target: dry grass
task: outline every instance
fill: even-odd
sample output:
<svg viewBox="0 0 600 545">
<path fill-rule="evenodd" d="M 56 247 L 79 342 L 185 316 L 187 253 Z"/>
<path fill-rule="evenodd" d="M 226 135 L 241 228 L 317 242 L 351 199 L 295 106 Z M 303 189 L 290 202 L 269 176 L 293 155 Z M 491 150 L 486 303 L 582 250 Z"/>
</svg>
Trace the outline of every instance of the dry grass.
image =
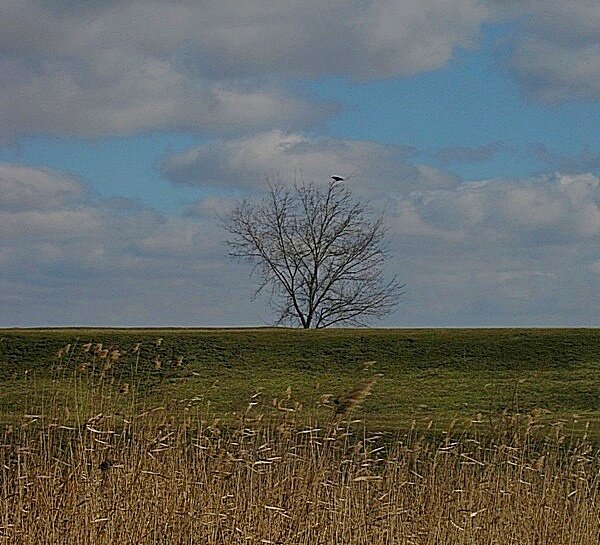
<svg viewBox="0 0 600 545">
<path fill-rule="evenodd" d="M 70 384 L 78 401 L 76 412 L 67 412 L 59 396 L 48 400 L 43 414 L 25 416 L 0 432 L 0 542 L 15 544 L 151 544 L 161 543 L 244 544 L 436 544 L 549 544 L 598 545 L 600 526 L 600 451 L 583 436 L 567 439 L 559 426 L 539 425 L 535 415 L 506 415 L 493 422 L 472 422 L 472 430 L 454 434 L 451 428 L 442 434 L 413 431 L 396 435 L 367 432 L 361 423 L 350 420 L 375 385 L 376 375 L 365 380 L 331 406 L 331 419 L 308 423 L 289 388 L 283 400 L 274 400 L 270 413 L 254 397 L 236 422 L 221 422 L 208 405 L 190 401 L 179 413 L 160 407 L 140 412 L 142 403 L 133 396 L 136 384 L 126 386 L 130 401 L 126 408 L 115 393 L 122 384 L 111 379 L 109 366 L 120 357 L 99 346 L 84 346 L 99 354 L 91 390 L 76 380 Z M 484 426 L 488 433 L 476 431 Z"/>
</svg>

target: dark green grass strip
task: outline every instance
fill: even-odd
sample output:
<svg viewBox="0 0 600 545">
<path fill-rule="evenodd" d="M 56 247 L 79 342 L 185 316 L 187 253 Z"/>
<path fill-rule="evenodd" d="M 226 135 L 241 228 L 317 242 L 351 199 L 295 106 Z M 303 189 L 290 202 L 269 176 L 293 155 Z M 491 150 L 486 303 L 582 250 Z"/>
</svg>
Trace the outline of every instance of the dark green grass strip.
<svg viewBox="0 0 600 545">
<path fill-rule="evenodd" d="M 540 414 L 542 418 L 576 428 L 588 421 L 596 434 L 600 428 L 600 329 L 436 329 L 406 330 L 350 329 L 313 331 L 266 329 L 155 329 L 120 330 L 114 329 L 0 330 L 0 411 L 6 416 L 36 409 L 54 399 L 69 400 L 69 385 L 91 371 L 76 368 L 90 356 L 80 351 L 86 342 L 102 343 L 104 347 L 128 352 L 117 361 L 106 377 L 117 398 L 122 384 L 135 384 L 137 393 L 148 404 L 169 403 L 175 412 L 192 403 L 210 403 L 213 411 L 226 417 L 243 411 L 252 395 L 258 393 L 259 406 L 272 407 L 274 398 L 326 415 L 331 409 L 319 403 L 347 393 L 364 377 L 382 373 L 371 395 L 357 415 L 375 426 L 408 427 L 414 419 L 423 426 L 429 419 L 442 427 L 452 420 L 485 419 L 508 411 Z M 68 343 L 72 345 L 70 356 L 57 360 L 56 352 Z M 131 352 L 136 343 L 142 343 L 140 357 Z M 285 392 L 288 386 L 293 390 L 289 400 Z M 376 362 L 365 371 L 364 362 Z M 183 366 L 176 365 L 179 357 L 183 357 Z"/>
</svg>

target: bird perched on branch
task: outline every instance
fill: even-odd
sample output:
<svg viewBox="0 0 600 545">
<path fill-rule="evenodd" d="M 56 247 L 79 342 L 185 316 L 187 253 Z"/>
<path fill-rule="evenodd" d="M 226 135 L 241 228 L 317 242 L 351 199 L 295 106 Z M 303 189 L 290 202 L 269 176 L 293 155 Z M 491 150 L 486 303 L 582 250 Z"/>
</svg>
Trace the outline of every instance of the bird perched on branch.
<svg viewBox="0 0 600 545">
<path fill-rule="evenodd" d="M 335 175 L 331 177 L 334 181 L 335 182 L 339 182 L 344 181 L 344 178 L 336 175 Z"/>
</svg>

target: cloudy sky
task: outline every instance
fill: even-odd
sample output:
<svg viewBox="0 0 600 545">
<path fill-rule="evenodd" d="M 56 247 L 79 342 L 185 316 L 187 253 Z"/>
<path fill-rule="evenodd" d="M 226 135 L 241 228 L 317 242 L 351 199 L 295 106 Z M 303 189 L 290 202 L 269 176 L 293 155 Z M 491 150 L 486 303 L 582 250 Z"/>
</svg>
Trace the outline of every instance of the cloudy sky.
<svg viewBox="0 0 600 545">
<path fill-rule="evenodd" d="M 355 174 L 348 183 L 354 194 L 386 210 L 393 254 L 388 271 L 406 282 L 406 293 L 397 311 L 379 324 L 386 326 L 600 326 L 600 4 L 595 0 L 322 0 L 222 0 L 215 2 L 184 0 L 0 0 L 0 326 L 83 325 L 218 326 L 271 324 L 274 318 L 264 300 L 251 301 L 254 288 L 247 267 L 228 261 L 214 213 L 264 190 L 266 176 L 282 175 L 290 180 L 298 172 L 320 184 L 332 174 Z"/>
</svg>

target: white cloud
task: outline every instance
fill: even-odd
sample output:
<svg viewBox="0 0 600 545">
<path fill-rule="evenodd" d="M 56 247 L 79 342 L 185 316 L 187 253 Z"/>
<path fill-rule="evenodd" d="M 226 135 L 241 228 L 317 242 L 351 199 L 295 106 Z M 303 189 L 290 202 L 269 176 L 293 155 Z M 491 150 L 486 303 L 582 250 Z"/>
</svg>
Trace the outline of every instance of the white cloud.
<svg viewBox="0 0 600 545">
<path fill-rule="evenodd" d="M 212 134 L 240 134 L 277 127 L 288 130 L 307 129 L 336 111 L 336 107 L 298 94 L 290 82 L 334 74 L 360 81 L 406 76 L 446 66 L 457 48 L 476 47 L 483 24 L 502 18 L 518 23 L 511 67 L 530 95 L 549 102 L 576 97 L 597 99 L 600 93 L 599 47 L 600 7 L 590 0 L 512 3 L 502 0 L 369 0 L 365 2 L 338 0 L 316 3 L 305 0 L 294 0 L 276 5 L 266 0 L 227 0 L 208 4 L 164 0 L 148 3 L 141 0 L 94 2 L 3 0 L 0 29 L 0 133 L 4 141 L 32 134 L 83 136 L 125 135 L 158 130 L 181 130 Z"/>
<path fill-rule="evenodd" d="M 600 259 L 591 262 L 588 266 L 588 271 L 596 274 L 600 275 Z"/>
<path fill-rule="evenodd" d="M 357 173 L 347 183 L 355 194 L 371 199 L 375 207 L 386 208 L 392 231 L 399 240 L 409 237 L 420 240 L 424 248 L 443 241 L 459 255 L 465 245 L 470 248 L 463 258 L 473 260 L 490 248 L 520 249 L 519 260 L 527 261 L 526 250 L 566 244 L 590 246 L 600 235 L 599 186 L 598 178 L 590 174 L 574 175 L 556 175 L 524 180 L 497 180 L 463 183 L 443 172 L 424 165 L 414 165 L 407 161 L 412 151 L 399 147 L 378 145 L 371 142 L 315 139 L 302 134 L 273 131 L 246 138 L 218 141 L 165 157 L 161 171 L 174 182 L 202 187 L 206 190 L 240 189 L 250 193 L 265 188 L 265 174 L 280 175 L 289 181 L 300 171 L 308 180 L 327 181 L 331 173 Z M 206 213 L 206 201 L 200 201 L 190 212 Z M 495 266 L 493 253 L 488 256 L 490 279 Z M 219 200 L 218 207 L 222 211 L 225 205 Z"/>
<path fill-rule="evenodd" d="M 160 166 L 161 173 L 174 183 L 205 187 L 254 189 L 264 187 L 266 176 L 274 177 L 281 176 L 289 181 L 301 176 L 317 182 L 329 180 L 330 175 L 336 174 L 346 176 L 355 173 L 357 178 L 352 181 L 359 192 L 364 189 L 372 192 L 374 187 L 382 186 L 400 189 L 429 187 L 433 188 L 452 187 L 458 182 L 454 177 L 428 166 L 414 166 L 406 160 L 415 151 L 407 147 L 379 144 L 367 141 L 313 138 L 300 133 L 287 133 L 275 130 L 242 138 L 214 141 L 183 152 L 166 155 Z"/>
<path fill-rule="evenodd" d="M 357 173 L 346 183 L 356 196 L 370 199 L 375 208 L 386 210 L 394 256 L 388 269 L 407 282 L 406 301 L 389 323 L 429 325 L 508 325 L 513 324 L 588 325 L 596 320 L 590 294 L 598 290 L 594 272 L 600 247 L 600 179 L 592 174 L 557 174 L 524 179 L 463 182 L 429 166 L 410 164 L 417 158 L 410 149 L 378 145 L 371 142 L 319 139 L 300 134 L 272 131 L 246 138 L 218 141 L 166 157 L 162 165 L 163 173 L 176 182 L 199 186 L 218 195 L 225 189 L 236 188 L 251 196 L 265 186 L 264 173 L 281 172 L 289 181 L 297 168 L 309 179 L 326 181 L 331 173 Z M 189 212 L 204 217 L 210 207 L 218 207 L 222 211 L 230 200 L 229 196 L 211 203 L 202 199 Z"/>
<path fill-rule="evenodd" d="M 359 174 L 348 183 L 355 194 L 370 198 L 375 208 L 385 208 L 390 230 L 392 256 L 388 269 L 407 283 L 407 293 L 399 311 L 386 323 L 393 325 L 597 325 L 597 309 L 592 295 L 597 293 L 600 244 L 600 179 L 592 175 L 556 175 L 523 180 L 491 180 L 474 183 L 457 182 L 440 184 L 418 174 L 410 181 L 394 174 L 394 168 L 402 162 L 393 148 L 376 148 L 371 164 L 366 153 L 359 163 L 365 173 L 378 173 L 378 184 L 367 184 Z M 254 288 L 248 277 L 250 268 L 227 261 L 214 211 L 225 211 L 232 201 L 218 190 L 206 190 L 206 198 L 192 206 L 185 217 L 166 216 L 126 201 L 117 206 L 88 193 L 78 181 L 59 172 L 1 163 L 4 205 L 0 206 L 0 303 L 3 309 L 1 325 L 31 324 L 131 324 L 226 325 L 268 323 L 271 316 L 263 302 L 250 301 Z M 362 143 L 329 142 L 324 154 L 342 162 L 352 145 L 364 150 Z M 310 155 L 319 142 L 295 134 L 291 148 L 298 146 Z M 31 183 L 43 193 L 47 207 L 28 197 Z M 259 163 L 254 152 L 245 157 Z M 251 197 L 257 187 L 246 187 Z M 243 160 L 234 168 L 244 169 Z"/>
<path fill-rule="evenodd" d="M 213 3 L 161 0 L 150 3 L 141 0 L 94 2 L 3 0 L 0 22 L 0 140 L 9 141 L 24 135 L 43 134 L 90 137 L 164 130 L 181 130 L 211 134 L 242 134 L 276 127 L 288 130 L 305 129 L 321 122 L 338 108 L 292 91 L 298 79 L 336 75 L 360 81 L 406 76 L 446 66 L 457 48 L 476 47 L 483 23 L 505 19 L 516 23 L 514 56 L 510 62 L 513 71 L 530 95 L 547 102 L 573 98 L 597 99 L 600 94 L 600 6 L 592 0 L 509 2 L 505 0 L 374 0 L 362 1 L 331 0 L 319 3 L 297 0 L 276 4 L 266 0 L 227 0 Z"/>
<path fill-rule="evenodd" d="M 507 0 L 490 0 L 490 6 L 497 9 L 500 15 L 520 22 L 519 30 L 515 34 L 514 52 L 510 63 L 512 70 L 527 92 L 537 99 L 550 103 L 568 99 L 600 99 L 600 4 L 594 0 L 575 0 L 568 2 L 556 0 L 514 2 Z"/>
<path fill-rule="evenodd" d="M 560 244 L 566 241 L 594 241 L 595 237 L 600 237 L 600 179 L 588 173 L 588 175 L 554 175 L 525 180 L 502 181 L 498 180 L 462 184 L 454 189 L 414 192 L 400 200 L 404 207 L 408 201 L 418 212 L 418 217 L 427 224 L 449 232 L 456 231 L 466 239 L 476 239 L 486 235 L 497 239 L 504 238 L 512 244 L 517 241 L 527 246 L 533 243 Z"/>
<path fill-rule="evenodd" d="M 570 98 L 585 99 L 600 99 L 600 32 L 599 37 L 592 43 L 580 44 L 560 44 L 538 37 L 520 40 L 514 54 L 512 67 L 518 78 L 528 91 L 538 98 L 546 102 L 555 102 Z"/>
<path fill-rule="evenodd" d="M 90 81 L 86 81 L 87 72 L 79 73 L 80 62 L 73 64 L 65 61 L 48 63 L 40 68 L 23 63 L 0 62 L 0 83 L 4 91 L 0 96 L 1 129 L 6 138 L 27 134 L 45 133 L 57 135 L 64 134 L 79 136 L 129 135 L 138 132 L 168 129 L 202 132 L 241 132 L 274 125 L 291 126 L 311 124 L 330 111 L 329 107 L 289 95 L 282 89 L 269 85 L 259 85 L 253 89 L 235 82 L 219 82 L 195 79 L 177 71 L 169 61 L 133 56 L 127 52 L 115 52 L 113 61 L 118 64 L 115 73 L 98 78 L 95 64 L 89 65 Z"/>
<path fill-rule="evenodd" d="M 0 25 L 0 129 L 5 139 L 35 133 L 95 136 L 167 129 L 230 133 L 264 129 L 275 126 L 286 128 L 311 125 L 331 112 L 331 107 L 295 96 L 286 85 L 286 78 L 337 74 L 362 80 L 405 75 L 445 66 L 456 48 L 475 45 L 481 25 L 487 12 L 477 0 L 419 0 L 352 2 L 334 0 L 318 3 L 301 0 L 276 4 L 266 0 L 239 1 L 227 0 L 211 4 L 164 0 L 148 3 L 140 0 L 97 2 L 42 2 L 31 0 L 4 0 Z"/>
<path fill-rule="evenodd" d="M 78 181 L 63 174 L 49 169 L 33 169 L 17 165 L 5 164 L 0 164 L 0 186 L 2 190 L 0 194 L 0 210 L 41 209 L 50 209 L 59 207 L 65 203 L 75 199 L 80 195 L 82 189 Z"/>
<path fill-rule="evenodd" d="M 600 179 L 592 175 L 556 175 L 532 179 L 507 181 L 493 180 L 475 183 L 464 183 L 454 189 L 413 192 L 408 195 L 388 196 L 397 201 L 387 217 L 399 219 L 391 222 L 394 238 L 393 248 L 407 272 L 408 296 L 406 311 L 414 320 L 431 325 L 438 323 L 472 325 L 570 325 L 597 325 L 597 301 L 598 281 L 594 274 L 600 249 Z"/>
<path fill-rule="evenodd" d="M 2 270 L 0 281 L 0 325 L 65 324 L 143 324 L 224 323 L 223 308 L 236 308 L 240 281 L 238 271 L 226 269 L 224 251 L 220 243 L 221 235 L 211 216 L 188 218 L 169 217 L 131 203 L 114 204 L 88 192 L 78 180 L 59 172 L 30 167 L 0 163 L 0 266 Z M 236 285 L 224 289 L 224 272 Z M 255 313 L 251 307 L 243 318 L 252 321 Z"/>
</svg>

